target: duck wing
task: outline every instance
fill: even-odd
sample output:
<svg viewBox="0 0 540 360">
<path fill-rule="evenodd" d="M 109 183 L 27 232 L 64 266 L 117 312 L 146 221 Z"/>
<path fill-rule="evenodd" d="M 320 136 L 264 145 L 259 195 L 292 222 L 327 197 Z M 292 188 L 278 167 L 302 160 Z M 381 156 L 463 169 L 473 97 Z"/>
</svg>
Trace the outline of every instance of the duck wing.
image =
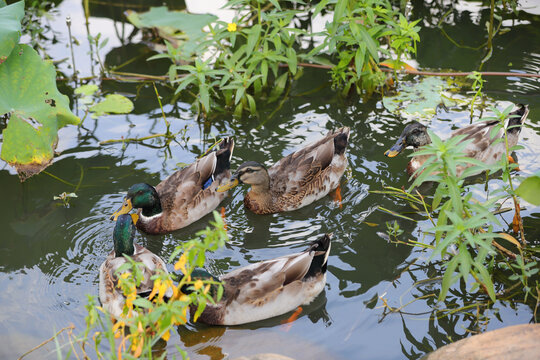
<svg viewBox="0 0 540 360">
<path fill-rule="evenodd" d="M 330 166 L 335 155 L 343 154 L 348 141 L 349 132 L 349 128 L 345 127 L 334 132 L 330 131 L 325 137 L 283 158 L 268 170 L 269 175 L 272 180 L 272 190 L 279 194 L 290 193 L 297 193 L 308 184 L 312 182 L 323 171 Z"/>
<path fill-rule="evenodd" d="M 221 277 L 225 285 L 226 301 L 229 303 L 234 301 L 239 304 L 252 303 L 266 296 L 270 295 L 293 281 L 300 280 L 306 275 L 309 270 L 315 252 L 306 251 L 301 253 L 293 254 L 286 256 L 249 265 L 231 272 Z"/>
<path fill-rule="evenodd" d="M 194 202 L 197 203 L 201 201 L 201 192 L 207 188 L 212 183 L 214 179 L 223 177 L 230 178 L 230 161 L 234 147 L 234 142 L 232 138 L 226 138 L 220 144 L 219 150 L 210 152 L 190 165 L 174 173 L 157 185 L 156 190 L 160 197 L 162 208 L 164 212 L 173 212 L 173 210 L 183 209 Z"/>
<path fill-rule="evenodd" d="M 157 185 L 156 190 L 160 197 L 162 208 L 164 212 L 171 212 L 175 209 L 183 208 L 193 200 L 203 189 L 203 185 L 212 175 L 216 167 L 217 159 L 216 152 L 211 152 L 202 158 L 198 159 L 190 165 L 174 173 Z"/>
</svg>

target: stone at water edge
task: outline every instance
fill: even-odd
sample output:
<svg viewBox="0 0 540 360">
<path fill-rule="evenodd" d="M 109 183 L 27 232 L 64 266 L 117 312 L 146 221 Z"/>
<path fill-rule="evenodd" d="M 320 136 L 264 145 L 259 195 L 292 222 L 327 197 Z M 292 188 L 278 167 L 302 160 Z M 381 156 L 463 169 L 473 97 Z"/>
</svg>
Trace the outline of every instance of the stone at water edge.
<svg viewBox="0 0 540 360">
<path fill-rule="evenodd" d="M 466 338 L 445 346 L 423 357 L 422 360 L 446 360 L 450 359 L 471 360 L 534 360 L 540 359 L 540 324 L 521 324 L 486 332 Z"/>
</svg>

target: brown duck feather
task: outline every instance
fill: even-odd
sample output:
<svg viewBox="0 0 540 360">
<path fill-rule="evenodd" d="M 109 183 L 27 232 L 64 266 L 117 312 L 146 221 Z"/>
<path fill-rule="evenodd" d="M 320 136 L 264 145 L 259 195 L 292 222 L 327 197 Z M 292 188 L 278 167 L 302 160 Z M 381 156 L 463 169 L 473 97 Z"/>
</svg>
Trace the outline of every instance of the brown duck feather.
<svg viewBox="0 0 540 360">
<path fill-rule="evenodd" d="M 244 201 L 245 206 L 257 214 L 266 214 L 297 209 L 307 205 L 321 198 L 337 187 L 347 165 L 347 159 L 345 153 L 350 130 L 347 126 L 333 132 L 331 131 L 323 138 L 283 158 L 267 170 L 270 180 L 269 189 L 263 193 L 252 188 L 246 195 Z"/>
</svg>

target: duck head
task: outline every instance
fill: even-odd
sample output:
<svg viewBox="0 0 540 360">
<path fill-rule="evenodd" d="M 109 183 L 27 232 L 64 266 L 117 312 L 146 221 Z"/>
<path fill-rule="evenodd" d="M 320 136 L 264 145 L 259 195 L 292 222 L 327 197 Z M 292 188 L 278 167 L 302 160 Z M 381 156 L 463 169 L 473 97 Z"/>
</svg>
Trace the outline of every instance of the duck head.
<svg viewBox="0 0 540 360">
<path fill-rule="evenodd" d="M 264 166 L 257 162 L 253 161 L 249 161 L 242 164 L 237 170 L 231 178 L 228 183 L 218 187 L 217 192 L 223 192 L 235 187 L 240 183 L 251 185 L 255 188 L 269 189 L 270 180 L 268 172 Z"/>
<path fill-rule="evenodd" d="M 394 145 L 388 150 L 385 153 L 386 156 L 391 157 L 397 156 L 402 150 L 408 146 L 412 146 L 416 149 L 432 142 L 427 132 L 427 127 L 423 125 L 416 121 L 412 121 L 412 122 L 406 125 L 400 136 Z"/>
<path fill-rule="evenodd" d="M 138 214 L 123 214 L 118 216 L 115 227 L 113 233 L 114 249 L 116 257 L 121 257 L 124 255 L 132 256 L 134 253 L 134 246 L 133 241 L 135 233 L 135 224 L 138 220 Z"/>
<path fill-rule="evenodd" d="M 162 212 L 161 204 L 158 193 L 153 186 L 145 183 L 139 183 L 131 186 L 128 191 L 127 195 L 124 199 L 122 207 L 111 216 L 111 219 L 116 220 L 119 215 L 126 214 L 133 208 L 141 208 L 144 216 L 148 217 L 156 215 Z"/>
</svg>

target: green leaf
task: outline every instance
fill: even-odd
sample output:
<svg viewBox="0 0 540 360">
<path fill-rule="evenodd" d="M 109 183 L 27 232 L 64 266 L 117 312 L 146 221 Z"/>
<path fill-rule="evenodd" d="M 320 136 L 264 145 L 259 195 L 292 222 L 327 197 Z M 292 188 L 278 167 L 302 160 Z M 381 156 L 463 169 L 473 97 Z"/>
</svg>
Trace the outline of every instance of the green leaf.
<svg viewBox="0 0 540 360">
<path fill-rule="evenodd" d="M 519 186 L 516 190 L 516 194 L 528 202 L 534 205 L 540 205 L 540 175 L 532 175 L 524 180 Z"/>
<path fill-rule="evenodd" d="M 105 100 L 102 101 L 90 107 L 89 111 L 93 112 L 97 116 L 101 116 L 105 114 L 109 114 L 113 113 L 118 114 L 123 114 L 128 113 L 132 111 L 134 107 L 133 103 L 129 99 L 122 95 L 116 94 L 111 94 L 106 96 Z"/>
<path fill-rule="evenodd" d="M 144 298 L 138 297 L 133 301 L 133 305 L 137 306 L 138 307 L 149 309 L 153 307 L 152 303 L 148 300 Z"/>
<path fill-rule="evenodd" d="M 190 37 L 197 37 L 202 35 L 202 29 L 209 24 L 217 19 L 216 15 L 206 14 L 192 14 L 184 12 L 169 10 L 164 6 L 160 7 L 152 7 L 148 12 L 140 13 L 128 10 L 126 14 L 127 19 L 134 25 L 139 28 L 169 28 L 184 32 Z"/>
<path fill-rule="evenodd" d="M 402 86 L 398 94 L 394 96 L 387 96 L 383 97 L 383 105 L 389 111 L 395 113 L 399 113 L 402 117 L 419 119 L 417 118 L 430 119 L 436 114 L 436 109 L 443 101 L 444 96 L 443 91 L 453 87 L 449 86 L 448 82 L 442 79 L 434 77 L 425 77 L 419 82 L 406 86 Z"/>
<path fill-rule="evenodd" d="M 270 103 L 276 100 L 283 92 L 286 86 L 288 78 L 288 73 L 284 73 L 278 77 L 274 84 L 274 86 L 270 94 L 269 100 L 268 100 Z"/>
<path fill-rule="evenodd" d="M 254 25 L 251 29 L 245 31 L 249 34 L 247 42 L 246 51 L 247 54 L 251 54 L 255 47 L 260 36 L 261 29 L 261 25 L 257 24 L 258 25 Z"/>
<path fill-rule="evenodd" d="M 458 264 L 458 260 L 455 256 L 448 264 L 447 268 L 443 276 L 441 290 L 438 300 L 443 301 L 444 300 L 449 289 L 452 284 L 456 281 L 456 277 L 453 276 L 453 275 Z"/>
<path fill-rule="evenodd" d="M 289 47 L 288 49 L 287 47 L 286 53 L 288 60 L 287 62 L 289 66 L 289 70 L 291 71 L 292 75 L 295 75 L 297 70 L 297 59 L 295 50 L 293 48 Z"/>
<path fill-rule="evenodd" d="M 361 36 L 363 40 L 366 45 L 368 51 L 373 58 L 378 64 L 379 61 L 378 50 L 378 46 L 377 41 L 373 39 L 364 26 L 359 25 L 355 23 L 352 23 L 356 25 L 357 25 Z"/>
<path fill-rule="evenodd" d="M 1 158 L 16 168 L 22 180 L 40 172 L 51 163 L 58 138 L 57 133 L 59 128 L 69 124 L 80 124 L 80 119 L 71 112 L 68 97 L 60 93 L 56 86 L 56 71 L 51 62 L 42 60 L 35 50 L 27 45 L 17 45 L 14 49 L 12 54 L 0 67 L 0 114 L 10 113 L 7 127 L 3 132 L 3 142 L 1 154 Z"/>
<path fill-rule="evenodd" d="M 24 16 L 24 1 L 19 1 L 19 2 L 0 8 L 0 64 L 4 63 L 7 59 L 16 45 L 18 44 L 21 33 L 21 21 Z"/>
<path fill-rule="evenodd" d="M 247 94 L 246 94 L 248 101 L 250 112 L 253 116 L 256 112 L 256 104 L 254 99 L 251 95 Z"/>
<path fill-rule="evenodd" d="M 74 90 L 74 93 L 78 95 L 81 94 L 87 96 L 92 96 L 99 88 L 97 85 L 93 84 L 86 84 L 88 85 L 83 85 L 79 87 Z"/>
</svg>

